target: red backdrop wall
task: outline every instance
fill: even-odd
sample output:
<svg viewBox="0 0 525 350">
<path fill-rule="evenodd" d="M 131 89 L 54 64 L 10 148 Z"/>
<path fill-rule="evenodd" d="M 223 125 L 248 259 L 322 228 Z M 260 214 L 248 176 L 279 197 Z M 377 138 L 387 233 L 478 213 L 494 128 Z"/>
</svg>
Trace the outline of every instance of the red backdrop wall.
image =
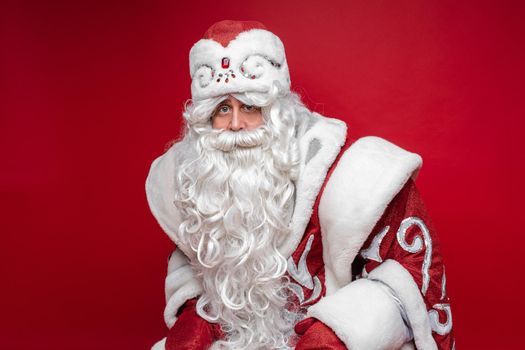
<svg viewBox="0 0 525 350">
<path fill-rule="evenodd" d="M 0 142 L 1 166 L 0 179 L 1 287 L 0 348 L 5 349 L 146 349 L 163 336 L 163 279 L 171 243 L 156 224 L 145 202 L 144 183 L 151 161 L 163 152 L 165 145 L 179 133 L 183 101 L 189 97 L 188 51 L 210 24 L 221 19 L 254 19 L 262 21 L 285 42 L 293 86 L 313 110 L 347 121 L 353 136 L 378 135 L 423 156 L 424 164 L 417 182 L 438 230 L 446 266 L 458 349 L 518 349 L 524 304 L 522 213 L 523 209 L 524 129 L 524 12 L 520 1 L 333 1 L 292 3 L 269 0 L 253 2 L 222 2 L 54 1 L 30 1 L 4 2 L 0 11 L 1 44 L 0 57 Z"/>
</svg>

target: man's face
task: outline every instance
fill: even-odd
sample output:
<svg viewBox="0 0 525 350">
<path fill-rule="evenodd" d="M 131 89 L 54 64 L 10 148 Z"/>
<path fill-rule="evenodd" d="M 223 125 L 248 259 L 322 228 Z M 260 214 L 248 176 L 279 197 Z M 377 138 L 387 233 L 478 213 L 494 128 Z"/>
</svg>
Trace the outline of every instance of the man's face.
<svg viewBox="0 0 525 350">
<path fill-rule="evenodd" d="M 212 116 L 212 127 L 216 129 L 223 129 L 231 131 L 248 130 L 254 129 L 262 125 L 264 121 L 260 107 L 253 106 L 245 104 L 232 96 L 228 96 L 228 98 L 220 103 L 215 110 Z"/>
</svg>

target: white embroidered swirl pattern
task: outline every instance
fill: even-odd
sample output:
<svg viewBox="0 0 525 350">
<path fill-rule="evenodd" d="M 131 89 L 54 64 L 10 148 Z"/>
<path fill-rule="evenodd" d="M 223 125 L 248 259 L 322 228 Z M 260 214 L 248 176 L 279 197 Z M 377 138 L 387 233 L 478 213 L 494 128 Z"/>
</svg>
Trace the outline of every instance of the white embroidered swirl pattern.
<svg viewBox="0 0 525 350">
<path fill-rule="evenodd" d="M 422 274 L 423 278 L 421 291 L 424 296 L 427 292 L 430 280 L 429 271 L 432 254 L 432 242 L 429 231 L 424 222 L 419 217 L 406 217 L 401 223 L 397 233 L 397 238 L 398 242 L 403 249 L 411 253 L 419 253 L 423 248 L 423 241 L 426 248 L 422 268 Z M 406 233 L 412 225 L 418 226 L 423 234 L 423 239 L 420 235 L 416 235 L 411 243 L 406 242 Z"/>
<path fill-rule="evenodd" d="M 452 317 L 451 308 L 449 304 L 433 304 L 433 309 L 428 311 L 429 318 L 432 331 L 438 334 L 443 335 L 447 334 L 451 331 L 452 327 Z M 439 313 L 437 310 L 445 311 L 446 315 L 446 319 L 444 323 L 439 322 Z"/>
<path fill-rule="evenodd" d="M 247 79 L 258 79 L 262 77 L 268 69 L 281 69 L 282 64 L 265 55 L 255 54 L 245 58 L 239 66 L 236 73 L 230 69 L 229 72 L 233 74 L 239 73 Z M 200 88 L 207 88 L 216 76 L 216 71 L 211 64 L 201 64 L 195 71 L 192 77 L 192 80 L 197 79 Z"/>
</svg>

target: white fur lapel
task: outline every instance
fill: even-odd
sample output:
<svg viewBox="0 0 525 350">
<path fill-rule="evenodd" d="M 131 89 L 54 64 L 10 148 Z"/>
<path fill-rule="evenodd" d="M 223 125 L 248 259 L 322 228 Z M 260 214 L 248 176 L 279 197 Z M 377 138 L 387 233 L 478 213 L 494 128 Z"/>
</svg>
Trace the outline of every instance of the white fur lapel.
<svg viewBox="0 0 525 350">
<path fill-rule="evenodd" d="M 327 294 L 331 294 L 351 281 L 351 271 L 350 266 L 359 250 L 391 200 L 396 195 L 411 176 L 415 178 L 423 160 L 419 155 L 407 151 L 381 138 L 368 136 L 357 140 L 342 156 L 326 186 L 320 201 L 319 214 L 323 245 L 323 258 L 325 263 Z"/>
<path fill-rule="evenodd" d="M 190 152 L 188 145 L 183 142 L 178 142 L 171 147 L 168 151 L 154 161 L 151 166 L 146 182 L 146 193 L 149 206 L 152 213 L 157 220 L 160 226 L 183 253 L 192 260 L 195 256 L 194 252 L 187 246 L 178 240 L 177 233 L 179 225 L 182 221 L 179 212 L 173 202 L 175 198 L 175 164 L 180 163 L 175 160 L 186 152 Z"/>
<path fill-rule="evenodd" d="M 280 251 L 285 257 L 289 257 L 295 250 L 303 235 L 312 213 L 314 203 L 323 183 L 329 168 L 336 158 L 346 139 L 346 124 L 338 119 L 326 118 L 316 113 L 304 115 L 298 126 L 297 136 L 298 135 L 301 160 L 299 177 L 296 183 L 296 196 L 293 213 L 290 225 L 292 231 L 290 236 L 281 244 Z M 194 252 L 177 238 L 177 231 L 181 220 L 180 215 L 173 203 L 175 190 L 174 181 L 176 159 L 183 154 L 192 150 L 182 142 L 175 144 L 164 154 L 155 160 L 152 164 L 146 182 L 146 191 L 148 203 L 153 214 L 162 228 L 182 252 L 192 260 L 195 256 Z"/>
<path fill-rule="evenodd" d="M 308 118 L 303 119 L 298 131 L 299 146 L 301 158 L 300 172 L 299 177 L 295 184 L 296 196 L 293 215 L 291 221 L 291 235 L 285 241 L 280 248 L 281 253 L 287 258 L 294 252 L 302 237 L 312 214 L 314 204 L 330 167 L 335 160 L 345 142 L 347 130 L 347 126 L 343 121 L 336 119 L 324 117 L 317 113 L 311 113 Z"/>
</svg>

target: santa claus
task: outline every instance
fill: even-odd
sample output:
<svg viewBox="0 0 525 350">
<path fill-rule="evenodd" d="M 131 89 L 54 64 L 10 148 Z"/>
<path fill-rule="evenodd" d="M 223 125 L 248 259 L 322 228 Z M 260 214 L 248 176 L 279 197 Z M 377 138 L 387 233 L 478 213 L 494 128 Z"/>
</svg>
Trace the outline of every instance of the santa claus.
<svg viewBox="0 0 525 350">
<path fill-rule="evenodd" d="M 191 98 L 184 111 L 185 127 L 184 137 L 153 163 L 146 184 L 147 197 L 152 213 L 177 247 L 169 259 L 166 283 L 166 306 L 164 316 L 169 330 L 166 338 L 158 342 L 152 349 L 366 349 L 454 349 L 450 304 L 446 291 L 445 272 L 436 235 L 414 183 L 422 162 L 420 157 L 378 137 L 351 138 L 344 122 L 311 112 L 290 89 L 290 78 L 283 44 L 279 38 L 258 22 L 222 21 L 213 25 L 190 50 Z"/>
</svg>

